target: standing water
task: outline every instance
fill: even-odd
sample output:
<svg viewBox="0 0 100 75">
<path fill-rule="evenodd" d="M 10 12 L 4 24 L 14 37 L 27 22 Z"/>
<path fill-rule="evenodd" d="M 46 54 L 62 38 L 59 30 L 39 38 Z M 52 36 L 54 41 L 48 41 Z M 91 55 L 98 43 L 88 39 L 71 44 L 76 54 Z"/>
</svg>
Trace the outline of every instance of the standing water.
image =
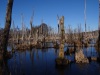
<svg viewBox="0 0 100 75">
<path fill-rule="evenodd" d="M 64 68 L 62 67 L 57 67 L 57 66 L 55 62 L 56 57 L 57 59 L 58 54 L 58 50 L 57 50 L 53 48 L 50 48 L 46 49 L 35 49 L 23 51 L 15 51 L 17 52 L 13 53 L 13 57 L 10 59 L 9 59 L 7 63 L 9 71 L 11 75 L 100 75 L 100 63 L 96 61 L 91 61 L 90 63 L 86 64 L 77 64 L 74 62 L 73 62 L 69 64 L 65 67 Z M 86 57 L 98 57 L 98 53 L 96 51 L 94 47 L 91 47 L 87 48 L 83 48 L 83 52 Z M 68 59 L 73 61 L 75 60 L 74 58 L 74 54 L 66 56 Z"/>
</svg>

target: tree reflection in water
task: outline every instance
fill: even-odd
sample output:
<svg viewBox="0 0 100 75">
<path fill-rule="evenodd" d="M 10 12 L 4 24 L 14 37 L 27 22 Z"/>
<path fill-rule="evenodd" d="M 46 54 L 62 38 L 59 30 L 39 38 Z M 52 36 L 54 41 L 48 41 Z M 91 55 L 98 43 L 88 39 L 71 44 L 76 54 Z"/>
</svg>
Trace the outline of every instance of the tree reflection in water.
<svg viewBox="0 0 100 75">
<path fill-rule="evenodd" d="M 5 72 L 6 74 L 7 70 L 9 75 L 11 72 L 11 75 L 24 75 L 22 74 L 29 75 L 35 75 L 33 74 L 38 75 L 74 75 L 74 74 L 78 75 L 82 74 L 87 75 L 87 72 L 90 75 L 96 74 L 94 75 L 96 75 L 100 74 L 100 64 L 99 66 L 98 62 L 94 61 L 96 62 L 91 61 L 91 62 L 85 65 L 86 64 L 76 64 L 74 61 L 70 64 L 69 64 L 63 68 L 61 68 L 57 67 L 55 63 L 55 59 L 57 56 L 58 50 L 55 50 L 54 48 L 51 48 L 47 49 L 35 49 L 23 51 L 16 51 L 14 55 L 13 53 L 13 57 L 9 60 L 8 61 L 8 65 L 7 64 L 3 62 L 4 63 L 0 64 L 0 75 L 2 75 L 1 71 L 2 72 L 4 69 L 4 65 L 3 65 L 1 64 L 5 64 L 7 65 Z M 90 50 L 90 48 L 87 51 L 87 53 L 90 53 L 87 55 L 91 56 L 89 55 L 93 55 L 94 51 L 95 52 L 93 48 L 91 48 L 92 50 Z M 69 60 L 73 59 L 73 55 L 70 55 L 66 57 L 69 57 Z M 84 50 L 83 48 L 83 51 L 86 51 L 86 49 Z M 90 52 L 92 51 L 92 53 Z M 1 70 L 2 68 L 2 71 Z"/>
<path fill-rule="evenodd" d="M 2 59 L 4 60 L 0 60 L 0 75 L 10 75 L 10 74 L 7 63 L 8 60 L 6 59 Z"/>
</svg>

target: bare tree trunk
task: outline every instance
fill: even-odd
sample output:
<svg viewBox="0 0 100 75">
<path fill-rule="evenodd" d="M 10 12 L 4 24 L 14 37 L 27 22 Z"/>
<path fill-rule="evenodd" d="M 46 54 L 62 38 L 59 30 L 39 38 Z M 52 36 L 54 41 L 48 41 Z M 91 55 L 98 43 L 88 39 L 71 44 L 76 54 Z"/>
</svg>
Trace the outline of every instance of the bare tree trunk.
<svg viewBox="0 0 100 75">
<path fill-rule="evenodd" d="M 10 28 L 11 24 L 11 19 L 12 13 L 13 1 L 15 0 L 8 0 L 7 8 L 6 15 L 6 19 L 4 31 L 1 43 L 1 49 L 0 50 L 4 51 L 3 52 L 4 55 L 7 51 L 8 40 Z"/>
</svg>

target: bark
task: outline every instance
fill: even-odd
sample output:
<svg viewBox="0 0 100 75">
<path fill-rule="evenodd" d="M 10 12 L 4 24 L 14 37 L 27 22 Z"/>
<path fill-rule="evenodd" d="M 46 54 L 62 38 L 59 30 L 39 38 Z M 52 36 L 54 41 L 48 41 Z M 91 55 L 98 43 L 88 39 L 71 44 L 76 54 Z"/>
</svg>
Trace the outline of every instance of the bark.
<svg viewBox="0 0 100 75">
<path fill-rule="evenodd" d="M 31 33 L 31 37 L 32 35 L 32 21 L 30 21 L 30 25 L 31 29 L 30 31 Z"/>
<path fill-rule="evenodd" d="M 13 1 L 15 0 L 8 0 L 7 8 L 6 15 L 6 19 L 4 31 L 1 43 L 1 49 L 3 52 L 4 55 L 7 51 L 8 40 L 10 28 L 11 24 L 11 19 L 12 13 Z"/>
</svg>

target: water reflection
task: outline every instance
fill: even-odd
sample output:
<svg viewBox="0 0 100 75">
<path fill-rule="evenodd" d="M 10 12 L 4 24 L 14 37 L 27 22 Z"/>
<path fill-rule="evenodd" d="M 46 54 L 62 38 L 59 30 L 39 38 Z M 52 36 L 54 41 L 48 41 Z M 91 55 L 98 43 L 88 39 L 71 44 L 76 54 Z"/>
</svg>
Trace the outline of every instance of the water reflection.
<svg viewBox="0 0 100 75">
<path fill-rule="evenodd" d="M 55 64 L 55 58 L 57 58 L 58 53 L 58 49 L 50 48 L 46 49 L 35 49 L 23 51 L 15 51 L 17 52 L 13 53 L 13 57 L 7 61 L 5 62 L 7 71 L 10 71 L 8 72 L 12 74 L 10 75 L 35 75 L 33 74 L 38 75 L 67 75 L 65 74 L 70 75 L 88 75 L 86 74 L 91 75 L 99 75 L 100 73 L 100 64 L 98 62 L 94 61 L 92 61 L 88 64 L 77 64 L 74 62 L 75 60 L 75 54 L 67 55 L 66 54 L 66 58 L 67 58 L 71 61 L 73 61 L 73 62 L 69 64 L 65 67 L 57 67 Z M 90 47 L 88 48 L 83 48 L 83 52 L 86 57 L 98 57 L 98 54 L 94 47 Z M 4 67 L 2 64 L 4 64 L 3 62 L 0 66 L 0 70 L 1 68 L 3 71 Z M 63 49 L 65 50 L 68 48 L 66 47 Z"/>
<path fill-rule="evenodd" d="M 67 55 L 66 58 L 70 61 L 75 61 L 75 54 L 70 54 L 72 55 Z"/>
<path fill-rule="evenodd" d="M 90 47 L 86 48 L 83 48 L 83 52 L 86 57 L 98 57 L 98 53 L 95 48 L 96 47 Z"/>
<path fill-rule="evenodd" d="M 100 66 L 97 62 L 93 61 L 89 64 L 78 64 L 76 65 L 78 68 L 81 74 L 82 75 L 99 75 L 100 73 Z"/>
<path fill-rule="evenodd" d="M 33 65 L 34 61 L 34 50 L 31 50 L 30 53 L 30 58 L 32 62 Z M 25 53 L 26 55 L 26 52 Z"/>
<path fill-rule="evenodd" d="M 5 60 L 0 60 L 0 75 L 10 75 L 10 73 L 7 62 L 9 60 L 3 59 Z"/>
</svg>

